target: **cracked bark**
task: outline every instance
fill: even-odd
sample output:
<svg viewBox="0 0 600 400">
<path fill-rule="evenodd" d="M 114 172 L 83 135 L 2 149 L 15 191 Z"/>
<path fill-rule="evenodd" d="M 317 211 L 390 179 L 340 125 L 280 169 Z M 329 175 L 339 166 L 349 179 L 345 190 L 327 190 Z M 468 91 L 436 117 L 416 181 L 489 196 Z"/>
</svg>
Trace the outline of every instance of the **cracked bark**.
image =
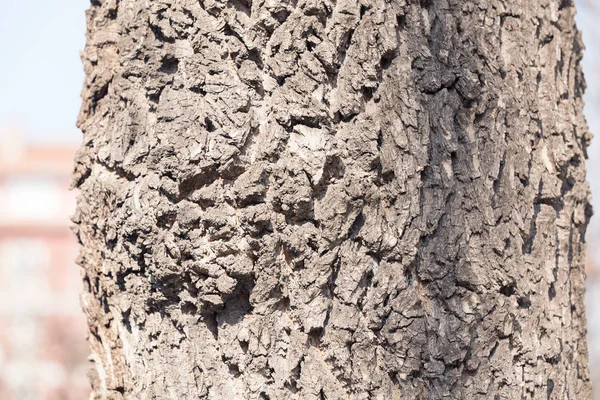
<svg viewBox="0 0 600 400">
<path fill-rule="evenodd" d="M 85 285 L 81 303 L 88 318 L 93 365 L 90 375 L 95 398 L 130 399 L 202 398 L 211 399 L 582 399 L 590 397 L 583 302 L 585 245 L 583 236 L 591 213 L 584 166 L 589 135 L 582 113 L 581 40 L 574 25 L 572 2 L 553 0 L 510 1 L 299 0 L 154 0 L 94 0 L 88 12 L 88 38 L 83 60 L 87 76 L 79 122 L 85 138 L 77 159 L 73 183 L 80 191 L 74 229 L 83 245 L 79 257 Z"/>
</svg>

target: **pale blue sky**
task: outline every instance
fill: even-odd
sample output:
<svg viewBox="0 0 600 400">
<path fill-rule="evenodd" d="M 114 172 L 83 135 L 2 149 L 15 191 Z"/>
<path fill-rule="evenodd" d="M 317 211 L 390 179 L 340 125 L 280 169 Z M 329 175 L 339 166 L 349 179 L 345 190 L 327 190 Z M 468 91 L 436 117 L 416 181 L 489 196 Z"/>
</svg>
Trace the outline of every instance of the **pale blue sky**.
<svg viewBox="0 0 600 400">
<path fill-rule="evenodd" d="M 0 133 L 6 133 L 8 126 L 18 126 L 28 138 L 45 141 L 78 142 L 81 135 L 75 126 L 80 100 L 80 93 L 84 78 L 79 53 L 83 49 L 85 41 L 85 10 L 89 4 L 89 0 L 0 0 Z"/>
<path fill-rule="evenodd" d="M 589 253 L 596 259 L 600 259 L 600 212 L 600 91 L 600 25 L 598 21 L 600 17 L 600 7 L 595 0 L 577 0 L 578 9 L 577 18 L 578 27 L 581 31 L 586 48 L 582 63 L 588 87 L 585 94 L 585 115 L 591 131 L 595 137 L 588 151 L 589 158 L 586 162 L 588 172 L 587 176 L 592 188 L 594 206 L 597 216 L 593 218 L 588 231 L 588 237 L 591 243 Z M 598 351 L 600 356 L 600 341 L 598 341 L 599 347 Z"/>
</svg>

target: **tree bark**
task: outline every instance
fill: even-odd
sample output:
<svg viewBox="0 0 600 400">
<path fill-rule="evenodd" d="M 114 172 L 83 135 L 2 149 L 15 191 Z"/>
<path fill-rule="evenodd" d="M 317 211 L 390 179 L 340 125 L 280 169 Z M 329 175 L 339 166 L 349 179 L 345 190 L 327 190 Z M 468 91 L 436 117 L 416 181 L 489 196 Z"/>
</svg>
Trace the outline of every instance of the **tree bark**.
<svg viewBox="0 0 600 400">
<path fill-rule="evenodd" d="M 573 20 L 575 11 L 571 0 L 153 0 L 91 0 L 84 63 L 87 76 L 79 122 L 85 139 L 77 158 L 73 185 L 81 190 L 74 228 L 83 246 L 80 255 L 85 285 L 81 301 L 89 322 L 94 399 L 587 399 L 590 395 L 583 301 L 585 248 L 584 234 L 591 212 L 584 162 L 590 137 L 582 113 L 582 43 Z"/>
</svg>

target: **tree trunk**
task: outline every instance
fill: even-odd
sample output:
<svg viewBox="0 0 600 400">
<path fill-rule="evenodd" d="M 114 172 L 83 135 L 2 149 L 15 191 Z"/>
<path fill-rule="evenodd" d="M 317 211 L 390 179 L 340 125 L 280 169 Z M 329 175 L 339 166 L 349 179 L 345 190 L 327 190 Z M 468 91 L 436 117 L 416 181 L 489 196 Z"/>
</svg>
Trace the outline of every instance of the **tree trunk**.
<svg viewBox="0 0 600 400">
<path fill-rule="evenodd" d="M 584 166 L 589 135 L 582 113 L 581 40 L 573 22 L 574 7 L 570 0 L 152 0 L 93 0 L 88 15 L 87 45 L 83 57 L 87 77 L 79 123 L 85 135 L 77 160 L 73 184 L 81 190 L 74 227 L 83 245 L 80 256 L 85 284 L 82 302 L 89 323 L 93 365 L 91 379 L 95 398 L 128 399 L 587 399 L 590 395 L 583 301 L 584 289 L 585 231 L 591 212 Z"/>
</svg>

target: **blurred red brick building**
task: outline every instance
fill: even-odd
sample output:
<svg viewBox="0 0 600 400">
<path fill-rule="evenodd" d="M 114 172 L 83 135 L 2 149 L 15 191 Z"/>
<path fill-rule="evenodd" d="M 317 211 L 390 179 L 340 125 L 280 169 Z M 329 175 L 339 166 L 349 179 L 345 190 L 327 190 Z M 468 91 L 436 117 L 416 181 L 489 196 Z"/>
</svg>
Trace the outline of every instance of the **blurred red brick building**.
<svg viewBox="0 0 600 400">
<path fill-rule="evenodd" d="M 80 272 L 74 261 L 77 250 L 76 239 L 69 229 L 69 218 L 75 207 L 75 193 L 68 190 L 69 181 L 75 148 L 66 146 L 26 145 L 16 134 L 0 138 L 0 400 L 17 399 L 63 400 L 88 398 L 89 389 L 85 375 L 88 350 L 85 340 L 85 320 L 79 306 Z"/>
</svg>

